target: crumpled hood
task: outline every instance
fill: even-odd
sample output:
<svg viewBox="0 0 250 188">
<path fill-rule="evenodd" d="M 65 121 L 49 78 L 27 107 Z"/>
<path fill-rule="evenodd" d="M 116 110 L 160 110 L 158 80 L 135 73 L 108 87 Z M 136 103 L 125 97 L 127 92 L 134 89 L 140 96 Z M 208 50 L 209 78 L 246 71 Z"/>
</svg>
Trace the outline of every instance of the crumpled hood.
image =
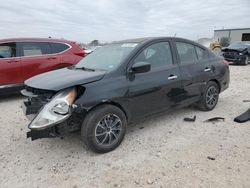
<svg viewBox="0 0 250 188">
<path fill-rule="evenodd" d="M 57 70 L 56 70 L 41 74 L 40 74 L 29 79 L 25 81 L 25 85 L 35 88 L 47 90 L 58 91 L 62 89 L 67 88 L 72 86 L 86 84 L 92 82 L 97 81 L 103 78 L 105 74 L 105 71 L 87 71 L 79 69 L 74 69 L 65 68 Z"/>
<path fill-rule="evenodd" d="M 224 47 L 226 48 L 222 48 L 223 53 L 224 52 L 229 51 L 235 51 L 240 52 L 247 51 L 247 48 L 236 48 L 228 47 Z"/>
</svg>

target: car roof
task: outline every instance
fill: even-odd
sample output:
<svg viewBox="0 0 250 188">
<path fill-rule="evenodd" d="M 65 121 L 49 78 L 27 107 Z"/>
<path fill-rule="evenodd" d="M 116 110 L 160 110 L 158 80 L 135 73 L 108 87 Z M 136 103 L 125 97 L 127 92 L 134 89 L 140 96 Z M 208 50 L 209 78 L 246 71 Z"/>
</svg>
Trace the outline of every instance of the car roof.
<svg viewBox="0 0 250 188">
<path fill-rule="evenodd" d="M 176 37 L 145 37 L 143 38 L 128 39 L 119 41 L 114 41 L 114 43 L 143 43 L 152 41 L 157 40 L 162 40 L 166 39 L 164 40 L 168 39 L 167 40 L 171 39 L 182 40 L 191 42 L 195 42 L 187 39 Z"/>
<path fill-rule="evenodd" d="M 207 49 L 206 47 L 194 41 L 188 39 L 177 37 L 146 37 L 142 38 L 128 39 L 127 40 L 115 41 L 109 44 L 113 44 L 128 43 L 140 43 L 138 44 L 142 45 L 146 43 L 155 42 L 153 41 L 168 40 L 173 39 L 177 41 L 190 43 L 191 44 L 199 47 L 205 50 L 206 49 Z"/>
<path fill-rule="evenodd" d="M 73 41 L 62 39 L 46 38 L 9 38 L 5 39 L 0 39 L 1 44 L 3 42 L 56 42 L 71 43 L 75 41 Z"/>
<path fill-rule="evenodd" d="M 134 43 L 132 42 L 137 43 L 141 43 L 155 40 L 168 39 L 176 39 L 183 40 L 187 40 L 187 39 L 176 37 L 146 37 L 142 38 L 128 39 L 124 40 L 118 41 L 115 42 L 122 43 L 126 43 L 124 42 L 130 43 Z"/>
</svg>

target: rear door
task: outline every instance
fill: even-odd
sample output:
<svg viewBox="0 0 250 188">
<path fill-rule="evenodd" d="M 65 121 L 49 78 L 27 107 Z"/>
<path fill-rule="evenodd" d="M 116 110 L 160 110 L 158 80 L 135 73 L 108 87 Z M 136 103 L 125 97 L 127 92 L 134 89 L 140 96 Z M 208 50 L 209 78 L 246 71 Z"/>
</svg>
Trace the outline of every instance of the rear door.
<svg viewBox="0 0 250 188">
<path fill-rule="evenodd" d="M 47 42 L 22 42 L 20 43 L 21 51 L 21 55 L 22 71 L 24 80 L 25 80 L 36 75 L 49 71 L 54 70 L 61 62 L 60 57 L 55 54 L 50 54 L 52 53 L 50 44 Z"/>
<path fill-rule="evenodd" d="M 21 70 L 21 66 L 20 59 L 17 48 L 17 44 L 15 42 L 12 42 L 8 43 L 1 43 L 0 46 L 0 88 L 2 85 L 6 85 L 19 84 L 23 82 Z"/>
<path fill-rule="evenodd" d="M 181 41 L 176 40 L 175 43 L 176 50 L 177 54 L 177 58 L 179 63 L 182 77 L 182 85 L 184 92 L 183 100 L 182 104 L 187 104 L 192 103 L 200 99 L 202 93 L 202 89 L 205 85 L 207 82 L 209 78 L 209 72 L 210 72 L 212 68 L 208 63 L 208 59 L 207 57 L 208 55 L 206 50 L 186 41 Z"/>
<path fill-rule="evenodd" d="M 180 73 L 178 65 L 175 62 L 172 53 L 172 47 L 170 41 L 163 41 L 161 42 L 153 43 L 144 48 L 134 60 L 132 64 L 139 62 L 146 62 L 151 64 L 151 71 L 144 73 L 136 74 L 129 79 L 129 102 L 131 113 L 133 118 L 136 119 L 142 116 L 162 111 L 174 106 L 178 103 L 178 97 L 182 93 L 181 88 Z"/>
</svg>

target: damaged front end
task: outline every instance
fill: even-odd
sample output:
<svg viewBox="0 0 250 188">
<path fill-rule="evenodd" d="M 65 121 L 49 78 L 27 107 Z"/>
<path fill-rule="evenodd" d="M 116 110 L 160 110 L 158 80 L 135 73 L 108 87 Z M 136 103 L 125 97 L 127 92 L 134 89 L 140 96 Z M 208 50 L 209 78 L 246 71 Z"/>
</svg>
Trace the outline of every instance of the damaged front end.
<svg viewBox="0 0 250 188">
<path fill-rule="evenodd" d="M 75 87 L 68 88 L 58 92 L 27 87 L 20 92 L 24 95 L 28 97 L 28 100 L 24 101 L 22 106 L 24 113 L 31 121 L 27 127 L 31 130 L 27 134 L 27 138 L 34 140 L 41 138 L 61 137 L 67 132 L 71 132 L 79 129 L 79 125 L 81 121 L 80 119 L 76 124 L 70 120 L 72 116 L 76 116 L 77 113 L 73 113 L 73 103 L 77 96 L 77 88 Z"/>
<path fill-rule="evenodd" d="M 248 52 L 247 48 L 241 49 L 237 49 L 223 48 L 222 50 L 222 54 L 227 61 L 236 63 L 241 64 L 245 64 L 245 62 L 248 56 Z"/>
</svg>

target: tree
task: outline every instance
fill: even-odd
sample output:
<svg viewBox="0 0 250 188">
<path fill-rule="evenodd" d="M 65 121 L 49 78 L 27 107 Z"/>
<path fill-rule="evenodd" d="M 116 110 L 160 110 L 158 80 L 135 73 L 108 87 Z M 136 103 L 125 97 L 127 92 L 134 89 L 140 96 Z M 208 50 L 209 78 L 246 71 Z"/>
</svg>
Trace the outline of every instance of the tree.
<svg viewBox="0 0 250 188">
<path fill-rule="evenodd" d="M 91 46 L 99 46 L 100 45 L 98 40 L 94 40 L 88 44 Z"/>
<path fill-rule="evenodd" d="M 226 47 L 230 45 L 231 39 L 230 37 L 221 37 L 219 42 L 221 47 Z"/>
</svg>

